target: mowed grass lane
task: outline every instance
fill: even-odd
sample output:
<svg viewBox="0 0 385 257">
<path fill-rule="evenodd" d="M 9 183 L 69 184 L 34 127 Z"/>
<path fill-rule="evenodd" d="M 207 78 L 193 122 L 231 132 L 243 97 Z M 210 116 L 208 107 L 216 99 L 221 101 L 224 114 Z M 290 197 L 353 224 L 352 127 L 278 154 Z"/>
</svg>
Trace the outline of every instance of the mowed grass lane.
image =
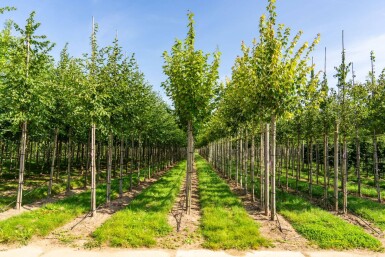
<svg viewBox="0 0 385 257">
<path fill-rule="evenodd" d="M 198 172 L 200 201 L 202 213 L 201 226 L 201 230 L 205 240 L 203 246 L 212 249 L 257 249 L 263 246 L 271 246 L 270 242 L 261 235 L 259 230 L 259 226 L 247 213 L 243 207 L 239 198 L 234 194 L 226 183 L 216 174 L 208 163 L 200 156 L 196 155 L 196 167 Z"/>
<path fill-rule="evenodd" d="M 156 238 L 168 235 L 172 231 L 172 227 L 168 223 L 168 215 L 173 206 L 175 200 L 180 191 L 182 181 L 185 177 L 186 171 L 186 161 L 183 161 L 168 172 L 159 180 L 149 187 L 141 192 L 126 208 L 116 213 L 93 233 L 93 240 L 88 243 L 92 246 L 99 246 L 106 245 L 114 247 L 147 247 L 156 246 Z"/>
<path fill-rule="evenodd" d="M 90 209 L 91 194 L 89 190 L 79 194 L 71 196 L 53 203 L 48 204 L 41 208 L 33 211 L 23 213 L 0 222 L 0 244 L 27 244 L 33 236 L 45 236 L 58 227 L 62 226 L 78 216 L 87 213 Z M 106 202 L 106 184 L 97 185 L 96 194 L 96 198 L 97 206 Z M 111 184 L 111 198 L 113 199 L 118 197 L 119 185 L 119 179 L 114 179 Z M 124 178 L 123 189 L 127 190 L 129 186 L 129 178 Z M 138 183 L 136 175 L 133 179 L 134 183 Z"/>
</svg>

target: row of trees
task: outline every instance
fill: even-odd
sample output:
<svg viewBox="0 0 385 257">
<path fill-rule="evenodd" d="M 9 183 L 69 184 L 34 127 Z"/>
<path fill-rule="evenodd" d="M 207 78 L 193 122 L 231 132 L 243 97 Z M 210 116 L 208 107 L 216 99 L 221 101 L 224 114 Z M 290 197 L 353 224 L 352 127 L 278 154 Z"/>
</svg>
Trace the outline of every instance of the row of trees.
<svg viewBox="0 0 385 257">
<path fill-rule="evenodd" d="M 20 138 L 20 148 L 18 152 L 19 182 L 17 202 L 16 208 L 21 207 L 26 157 L 28 150 L 27 145 L 41 146 L 40 142 L 50 140 L 51 162 L 49 192 L 51 192 L 54 170 L 59 142 L 64 142 L 67 148 L 68 178 L 69 182 L 74 149 L 85 148 L 90 157 L 89 167 L 91 171 L 92 214 L 96 214 L 96 197 L 95 199 L 97 156 L 103 154 L 103 146 L 107 147 L 107 179 L 110 183 L 113 154 L 118 146 L 113 141 L 119 142 L 122 157 L 124 154 L 125 144 L 131 143 L 131 149 L 154 149 L 148 152 L 174 151 L 184 145 L 183 139 L 184 133 L 178 128 L 172 112 L 146 81 L 135 60 L 134 55 L 127 56 L 120 47 L 117 34 L 110 47 L 99 47 L 97 43 L 97 25 L 93 23 L 91 38 L 91 52 L 78 59 L 69 55 L 67 44 L 61 53 L 60 59 L 56 64 L 50 52 L 54 45 L 45 36 L 36 34 L 40 24 L 35 21 L 34 11 L 26 21 L 26 25 L 22 27 L 9 20 L 0 34 L 0 124 L 1 129 L 0 140 L 3 146 Z M 0 11 L 13 11 L 13 8 L 5 8 Z"/>
<path fill-rule="evenodd" d="M 221 93 L 218 106 L 199 137 L 199 144 L 202 148 L 202 152 L 217 166 L 221 157 L 226 165 L 236 165 L 236 178 L 247 191 L 247 185 L 251 182 L 253 188 L 256 182 L 254 179 L 256 168 L 258 177 L 261 181 L 261 201 L 266 213 L 271 215 L 271 219 L 275 219 L 276 155 L 280 156 L 280 167 L 284 161 L 288 165 L 295 162 L 297 166 L 289 165 L 295 171 L 296 181 L 300 180 L 303 163 L 307 163 L 309 186 L 309 193 L 312 193 L 313 173 L 318 177 L 321 167 L 323 172 L 325 193 L 324 201 L 328 201 L 329 179 L 334 178 L 334 209 L 338 211 L 340 181 L 342 194 L 342 212 L 347 213 L 347 181 L 350 171 L 354 171 L 357 178 L 358 191 L 361 196 L 361 157 L 364 153 L 367 158 L 371 153 L 372 167 L 371 171 L 378 194 L 378 201 L 382 201 L 379 182 L 378 136 L 383 133 L 383 109 L 385 97 L 385 71 L 376 77 L 374 66 L 375 59 L 373 51 L 370 55 L 372 65 L 366 82 L 362 83 L 355 81 L 353 64 L 346 61 L 345 50 L 342 42 L 341 64 L 335 68 L 335 76 L 338 81 L 336 90 L 329 87 L 326 74 L 326 48 L 324 71 L 316 74 L 310 55 L 319 40 L 319 36 L 310 44 L 298 44 L 302 31 L 290 38 L 290 29 L 276 24 L 275 1 L 270 0 L 267 8 L 268 16 L 261 16 L 259 31 L 259 40 L 255 40 L 252 47 L 248 47 L 243 42 L 241 47 L 243 55 L 236 58 L 231 79 L 228 79 Z M 361 152 L 361 146 L 372 142 L 371 151 Z M 224 174 L 231 176 L 229 168 L 219 166 L 219 170 L 225 170 Z M 257 158 L 260 165 L 254 164 Z M 241 174 L 238 178 L 238 166 Z M 355 156 L 351 154 L 354 150 Z"/>
</svg>

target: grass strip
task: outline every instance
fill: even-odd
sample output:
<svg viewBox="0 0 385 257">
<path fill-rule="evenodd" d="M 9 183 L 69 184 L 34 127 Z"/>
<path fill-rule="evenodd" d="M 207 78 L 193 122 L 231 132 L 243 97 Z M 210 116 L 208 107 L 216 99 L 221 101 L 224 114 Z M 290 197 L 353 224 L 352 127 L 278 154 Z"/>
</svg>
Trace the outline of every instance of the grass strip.
<svg viewBox="0 0 385 257">
<path fill-rule="evenodd" d="M 257 249 L 262 246 L 270 246 L 270 242 L 262 236 L 259 231 L 259 226 L 247 213 L 243 207 L 241 202 L 238 197 L 234 194 L 226 183 L 216 174 L 208 163 L 201 157 L 196 155 L 196 164 L 199 181 L 199 186 L 200 202 L 202 210 L 201 228 L 205 241 L 203 245 L 204 247 L 212 249 Z"/>
<path fill-rule="evenodd" d="M 348 198 L 348 209 L 357 215 L 373 223 L 377 227 L 384 231 L 385 229 L 385 205 L 372 200 L 349 195 Z M 314 197 L 321 199 L 323 197 L 324 191 L 323 186 L 317 185 L 313 185 L 312 193 Z M 298 190 L 303 193 L 308 194 L 308 183 L 304 181 L 298 181 Z M 295 189 L 295 179 L 289 177 L 289 187 Z M 331 187 L 328 192 L 329 197 L 331 203 L 334 192 Z M 341 192 L 339 194 L 340 204 L 342 207 L 342 196 Z M 284 179 L 285 178 L 281 178 L 282 184 Z"/>
<path fill-rule="evenodd" d="M 299 196 L 294 195 L 281 191 L 279 191 L 277 195 L 277 210 L 292 224 L 296 231 L 313 243 L 324 249 L 368 249 L 376 251 L 380 251 L 383 249 L 380 241 L 367 233 L 362 228 L 349 223 L 346 221 L 318 207 L 313 205 L 303 198 Z"/>
<path fill-rule="evenodd" d="M 181 184 L 186 172 L 186 162 L 184 161 L 173 168 L 159 180 L 136 196 L 134 200 L 124 209 L 116 213 L 101 226 L 95 230 L 93 234 L 94 240 L 89 243 L 93 246 L 108 245 L 114 247 L 150 247 L 156 245 L 156 238 L 167 235 L 172 231 L 172 227 L 168 223 L 168 214 L 172 208 L 175 200 L 180 190 Z"/>
<path fill-rule="evenodd" d="M 34 236 L 45 236 L 47 235 L 56 228 L 64 225 L 76 217 L 89 211 L 90 207 L 91 195 L 89 190 L 78 194 L 74 195 L 58 201 L 54 203 L 48 204 L 41 208 L 33 211 L 23 213 L 0 222 L 0 244 L 7 244 L 14 243 L 21 244 L 26 244 Z M 106 202 L 106 184 L 101 184 L 97 186 L 96 193 L 96 198 L 97 206 Z M 114 179 L 111 184 L 111 199 L 118 197 L 119 183 L 119 179 Z M 123 181 L 123 189 L 127 190 L 129 186 L 129 178 L 125 178 Z M 138 183 L 136 175 L 133 179 L 134 184 Z"/>
</svg>

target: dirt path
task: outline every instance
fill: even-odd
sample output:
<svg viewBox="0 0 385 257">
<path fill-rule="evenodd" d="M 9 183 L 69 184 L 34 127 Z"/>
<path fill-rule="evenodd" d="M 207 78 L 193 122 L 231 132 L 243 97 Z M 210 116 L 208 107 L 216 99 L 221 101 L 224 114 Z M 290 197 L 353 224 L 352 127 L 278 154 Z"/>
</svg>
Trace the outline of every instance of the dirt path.
<svg viewBox="0 0 385 257">
<path fill-rule="evenodd" d="M 64 193 L 50 197 L 51 198 L 44 198 L 30 204 L 26 204 L 22 206 L 20 210 L 15 210 L 17 209 L 12 208 L 0 213 L 0 221 L 7 219 L 13 216 L 18 215 L 24 212 L 38 209 L 42 207 L 46 204 L 55 202 L 69 196 L 70 195 L 77 194 L 84 190 L 80 189 L 75 189 L 77 190 L 73 190 L 68 194 Z"/>
<path fill-rule="evenodd" d="M 194 171 L 192 175 L 192 191 L 191 210 L 190 214 L 186 214 L 185 207 L 186 198 L 185 189 L 186 182 L 185 178 L 180 188 L 180 192 L 169 215 L 168 220 L 170 225 L 172 225 L 173 229 L 172 233 L 166 237 L 158 239 L 158 246 L 163 248 L 174 249 L 195 249 L 200 248 L 203 241 L 202 235 L 197 231 L 199 227 L 201 215 L 200 210 L 198 190 L 198 180 L 195 165 L 194 167 Z"/>
</svg>

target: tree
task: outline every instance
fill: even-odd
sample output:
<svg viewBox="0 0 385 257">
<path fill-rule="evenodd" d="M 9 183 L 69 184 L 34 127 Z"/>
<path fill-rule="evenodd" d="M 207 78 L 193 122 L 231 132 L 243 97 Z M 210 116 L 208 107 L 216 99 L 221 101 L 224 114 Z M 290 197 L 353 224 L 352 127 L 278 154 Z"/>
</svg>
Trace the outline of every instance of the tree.
<svg viewBox="0 0 385 257">
<path fill-rule="evenodd" d="M 49 81 L 49 70 L 52 66 L 52 60 L 48 53 L 54 46 L 44 35 L 40 36 L 36 35 L 36 31 L 40 27 L 40 23 L 35 23 L 35 12 L 32 12 L 27 20 L 24 29 L 14 23 L 14 28 L 20 35 L 14 42 L 8 54 L 8 60 L 5 64 L 8 72 L 5 78 L 4 91 L 7 92 L 3 103 L 7 106 L 11 107 L 8 111 L 7 118 L 13 126 L 15 131 L 21 125 L 20 156 L 19 179 L 16 209 L 20 209 L 22 202 L 22 196 L 25 167 L 25 160 L 27 136 L 27 124 L 30 122 L 41 122 L 44 106 L 48 105 L 46 95 L 44 89 L 45 84 Z"/>
<path fill-rule="evenodd" d="M 209 60 L 210 54 L 205 54 L 200 50 L 195 50 L 195 37 L 193 13 L 188 13 L 188 31 L 187 36 L 184 42 L 177 39 L 169 54 L 166 50 L 163 55 L 165 62 L 163 69 L 168 78 L 162 85 L 168 95 L 173 101 L 176 113 L 179 119 L 180 124 L 187 127 L 187 137 L 188 145 L 186 188 L 186 208 L 188 213 L 190 212 L 191 196 L 191 175 L 193 171 L 194 137 L 193 132 L 194 124 L 199 122 L 210 113 L 209 109 L 215 85 L 218 78 L 218 70 L 220 53 L 218 51 L 213 54 L 214 59 L 210 65 Z"/>
</svg>

